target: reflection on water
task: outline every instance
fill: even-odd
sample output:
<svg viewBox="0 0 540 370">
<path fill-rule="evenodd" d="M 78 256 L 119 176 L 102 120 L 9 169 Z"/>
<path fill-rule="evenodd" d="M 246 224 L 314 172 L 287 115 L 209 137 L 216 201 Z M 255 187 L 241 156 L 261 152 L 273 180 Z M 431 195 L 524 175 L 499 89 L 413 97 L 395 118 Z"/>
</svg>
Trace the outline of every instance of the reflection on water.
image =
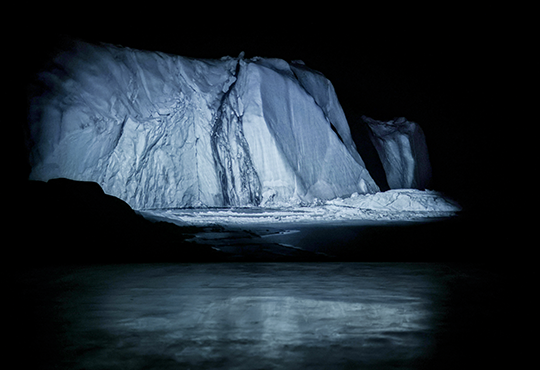
<svg viewBox="0 0 540 370">
<path fill-rule="evenodd" d="M 64 364 L 59 368 L 83 368 L 87 369 L 110 368 L 134 369 L 145 368 L 165 369 L 190 368 L 313 368 L 317 369 L 364 368 L 420 368 L 435 358 L 439 339 L 447 328 L 447 283 L 455 273 L 443 265 L 425 264 L 284 264 L 235 264 L 96 266 L 47 272 L 48 280 L 41 277 L 33 287 L 43 295 L 42 304 L 54 305 L 55 319 L 63 325 L 56 327 L 57 354 L 53 362 Z"/>
</svg>

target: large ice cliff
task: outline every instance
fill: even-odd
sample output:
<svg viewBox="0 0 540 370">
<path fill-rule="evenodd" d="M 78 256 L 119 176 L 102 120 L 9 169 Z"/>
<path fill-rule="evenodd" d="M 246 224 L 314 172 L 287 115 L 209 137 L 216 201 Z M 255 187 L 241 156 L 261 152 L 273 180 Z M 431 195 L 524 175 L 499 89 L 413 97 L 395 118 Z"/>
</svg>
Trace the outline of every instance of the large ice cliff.
<svg viewBox="0 0 540 370">
<path fill-rule="evenodd" d="M 209 206 L 240 206 L 311 201 L 379 191 L 366 169 L 352 139 L 346 119 L 331 83 L 321 74 L 310 69 L 300 62 L 288 63 L 281 59 L 228 57 L 217 60 L 203 60 L 107 45 L 77 43 L 58 54 L 46 70 L 41 73 L 32 91 L 29 118 L 31 179 L 44 181 L 61 177 L 77 180 L 98 182 L 106 193 L 122 199 L 137 209 Z"/>
</svg>

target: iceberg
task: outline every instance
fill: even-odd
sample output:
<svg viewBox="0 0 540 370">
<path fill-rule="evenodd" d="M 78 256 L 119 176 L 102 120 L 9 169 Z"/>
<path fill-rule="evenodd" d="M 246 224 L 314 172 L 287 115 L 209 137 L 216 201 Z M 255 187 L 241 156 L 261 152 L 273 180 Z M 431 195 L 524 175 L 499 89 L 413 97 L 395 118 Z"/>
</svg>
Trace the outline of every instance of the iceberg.
<svg viewBox="0 0 540 370">
<path fill-rule="evenodd" d="M 422 129 L 417 123 L 409 121 L 402 117 L 385 122 L 362 116 L 363 121 L 369 126 L 371 139 L 381 160 L 386 176 L 388 184 L 391 189 L 418 189 L 423 190 L 428 188 L 431 178 L 431 169 L 425 137 Z"/>
<path fill-rule="evenodd" d="M 120 198 L 136 209 L 155 209 L 189 207 L 257 206 L 277 203 L 295 204 L 379 191 L 357 151 L 344 114 L 332 85 L 321 73 L 311 70 L 302 63 L 266 58 L 224 57 L 220 59 L 197 59 L 115 46 L 75 42 L 70 48 L 58 54 L 47 69 L 40 73 L 33 89 L 28 118 L 29 122 L 31 179 L 45 181 L 55 178 L 97 182 L 107 194 Z"/>
</svg>

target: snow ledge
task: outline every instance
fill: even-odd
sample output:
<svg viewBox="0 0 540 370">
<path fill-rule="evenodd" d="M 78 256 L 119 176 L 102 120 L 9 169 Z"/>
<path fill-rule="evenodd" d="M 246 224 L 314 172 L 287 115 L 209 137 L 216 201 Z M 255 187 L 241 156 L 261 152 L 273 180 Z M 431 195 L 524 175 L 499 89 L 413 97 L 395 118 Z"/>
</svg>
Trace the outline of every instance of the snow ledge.
<svg viewBox="0 0 540 370">
<path fill-rule="evenodd" d="M 360 195 L 355 193 L 349 198 L 338 198 L 326 201 L 316 200 L 311 204 L 267 204 L 263 207 L 225 208 L 157 209 L 138 211 L 144 216 L 149 219 L 173 222 L 180 225 L 201 225 L 218 224 L 231 225 L 254 224 L 295 223 L 320 222 L 373 221 L 419 221 L 437 218 L 455 217 L 462 209 L 458 204 L 446 198 L 436 191 L 409 189 L 397 189 L 379 193 Z"/>
</svg>

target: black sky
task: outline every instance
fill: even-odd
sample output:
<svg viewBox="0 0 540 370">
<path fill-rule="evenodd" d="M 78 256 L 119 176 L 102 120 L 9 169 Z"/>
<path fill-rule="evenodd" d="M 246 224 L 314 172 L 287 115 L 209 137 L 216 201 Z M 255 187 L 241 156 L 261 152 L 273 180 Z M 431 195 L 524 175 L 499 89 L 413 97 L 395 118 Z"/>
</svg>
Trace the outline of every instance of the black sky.
<svg viewBox="0 0 540 370">
<path fill-rule="evenodd" d="M 361 114 L 382 120 L 403 116 L 420 124 L 426 135 L 434 175 L 433 189 L 442 191 L 466 204 L 476 206 L 476 191 L 484 185 L 482 152 L 487 142 L 481 121 L 482 111 L 488 102 L 486 95 L 488 77 L 486 62 L 492 55 L 496 29 L 476 28 L 470 17 L 456 17 L 451 14 L 431 16 L 425 12 L 413 18 L 397 16 L 398 20 L 387 18 L 384 13 L 374 17 L 357 9 L 343 9 L 341 16 L 333 17 L 321 9 L 317 16 L 283 10 L 287 16 L 282 18 L 268 15 L 262 7 L 258 15 L 232 14 L 230 9 L 221 14 L 206 15 L 202 12 L 162 12 L 158 15 L 150 9 L 134 19 L 127 16 L 101 16 L 91 21 L 67 20 L 61 17 L 52 22 L 44 18 L 33 21 L 23 43 L 23 55 L 29 61 L 25 72 L 29 77 L 47 61 L 51 52 L 65 37 L 81 39 L 88 42 L 105 42 L 139 49 L 154 50 L 195 58 L 219 58 L 226 55 L 236 56 L 243 50 L 246 57 L 260 56 L 304 61 L 308 67 L 320 71 L 332 82 L 352 128 L 359 124 Z"/>
</svg>

